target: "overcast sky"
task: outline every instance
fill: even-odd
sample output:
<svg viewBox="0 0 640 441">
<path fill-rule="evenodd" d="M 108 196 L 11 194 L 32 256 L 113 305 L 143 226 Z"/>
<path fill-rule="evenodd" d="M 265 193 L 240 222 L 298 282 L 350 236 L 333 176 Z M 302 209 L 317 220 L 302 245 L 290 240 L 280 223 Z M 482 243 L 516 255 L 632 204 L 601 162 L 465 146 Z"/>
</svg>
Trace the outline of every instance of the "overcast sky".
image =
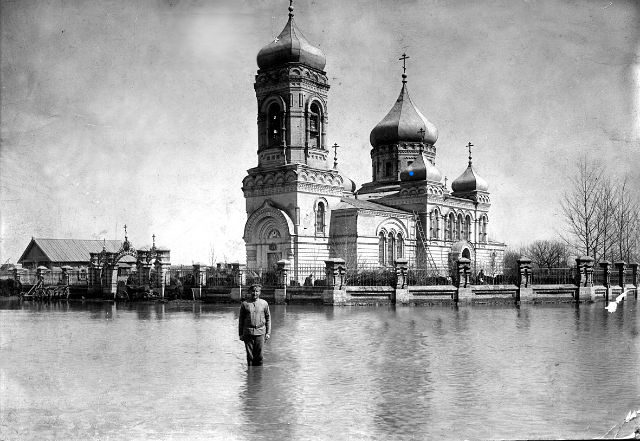
<svg viewBox="0 0 640 441">
<path fill-rule="evenodd" d="M 1 131 L 0 168 L 1 230 L 0 259 L 16 261 L 32 237 L 121 239 L 125 222 L 134 246 L 149 245 L 155 232 L 158 244 L 170 247 L 174 264 L 208 260 L 212 245 L 218 260 L 246 260 L 242 237 L 246 214 L 241 184 L 247 170 L 257 164 L 256 100 L 253 88 L 257 52 L 281 31 L 287 20 L 288 1 L 195 0 L 135 1 L 1 0 Z M 294 3 L 296 22 L 309 41 L 327 54 L 326 70 L 330 81 L 328 144 L 339 143 L 339 167 L 359 185 L 370 180 L 369 132 L 391 108 L 400 90 L 402 69 L 398 57 L 406 50 L 409 94 L 416 105 L 439 129 L 437 165 L 451 183 L 467 166 L 466 142 L 475 143 L 474 167 L 489 183 L 492 200 L 490 226 L 492 238 L 515 245 L 556 236 L 562 221 L 558 203 L 576 158 L 585 152 L 601 159 L 615 177 L 629 174 L 637 190 L 640 186 L 640 127 L 639 7 L 635 1 L 389 1 L 299 0 Z"/>
</svg>

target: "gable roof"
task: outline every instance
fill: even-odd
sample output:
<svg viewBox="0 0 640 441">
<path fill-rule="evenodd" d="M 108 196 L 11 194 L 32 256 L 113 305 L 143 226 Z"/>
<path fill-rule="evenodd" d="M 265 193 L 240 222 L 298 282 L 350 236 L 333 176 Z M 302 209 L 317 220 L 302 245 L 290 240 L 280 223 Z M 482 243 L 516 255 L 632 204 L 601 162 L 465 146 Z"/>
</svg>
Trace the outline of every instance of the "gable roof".
<svg viewBox="0 0 640 441">
<path fill-rule="evenodd" d="M 409 212 L 390 207 L 376 203 L 366 200 L 357 199 L 353 198 L 342 198 L 339 205 L 334 209 L 346 209 L 353 208 L 365 210 L 378 211 L 408 215 L 410 215 Z"/>
<path fill-rule="evenodd" d="M 19 264 L 26 258 L 33 247 L 37 246 L 48 259 L 52 262 L 90 262 L 90 253 L 97 253 L 101 252 L 103 248 L 103 244 L 108 252 L 117 252 L 122 245 L 123 241 L 119 240 L 108 240 L 104 241 L 100 240 L 64 239 L 55 239 L 33 238 L 18 261 Z"/>
</svg>

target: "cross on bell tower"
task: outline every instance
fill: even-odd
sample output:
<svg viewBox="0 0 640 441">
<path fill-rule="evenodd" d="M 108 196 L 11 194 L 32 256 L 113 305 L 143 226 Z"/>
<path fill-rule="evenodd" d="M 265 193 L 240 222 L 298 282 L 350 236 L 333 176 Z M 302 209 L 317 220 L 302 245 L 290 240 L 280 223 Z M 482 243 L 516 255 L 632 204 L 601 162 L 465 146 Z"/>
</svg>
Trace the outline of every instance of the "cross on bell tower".
<svg viewBox="0 0 640 441">
<path fill-rule="evenodd" d="M 405 54 L 407 53 L 403 53 L 399 60 L 401 60 L 403 64 L 403 72 L 402 76 L 403 80 L 402 79 L 403 84 L 406 83 L 406 77 L 407 79 L 406 70 L 406 60 L 410 58 L 410 57 Z"/>
<path fill-rule="evenodd" d="M 468 157 L 469 161 L 469 165 L 473 164 L 472 163 L 472 153 L 471 149 L 475 146 L 470 142 L 467 142 L 469 143 L 465 146 L 468 148 L 469 155 Z"/>
</svg>

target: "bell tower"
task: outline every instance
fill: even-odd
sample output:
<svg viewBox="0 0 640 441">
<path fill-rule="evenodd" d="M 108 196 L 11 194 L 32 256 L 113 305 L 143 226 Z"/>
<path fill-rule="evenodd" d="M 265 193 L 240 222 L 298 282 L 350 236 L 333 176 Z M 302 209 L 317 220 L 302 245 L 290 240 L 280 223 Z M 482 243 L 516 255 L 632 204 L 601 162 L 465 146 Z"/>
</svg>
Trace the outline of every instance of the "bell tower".
<svg viewBox="0 0 640 441">
<path fill-rule="evenodd" d="M 254 87 L 257 99 L 258 115 L 258 156 L 260 169 L 296 163 L 308 165 L 315 168 L 328 169 L 329 146 L 326 139 L 327 131 L 327 97 L 329 86 L 324 70 L 326 59 L 322 52 L 308 42 L 293 20 L 293 8 L 290 3 L 288 22 L 280 34 L 259 52 L 257 59 L 259 69 L 256 76 Z"/>
<path fill-rule="evenodd" d="M 258 165 L 248 170 L 242 186 L 246 202 L 247 220 L 244 234 L 248 267 L 270 268 L 281 259 L 288 259 L 294 278 L 298 278 L 299 265 L 311 265 L 329 257 L 331 213 L 345 195 L 352 195 L 356 185 L 340 173 L 337 167 L 337 143 L 331 153 L 327 134 L 327 99 L 329 87 L 325 70 L 326 59 L 322 51 L 309 43 L 295 23 L 292 4 L 290 0 L 288 20 L 281 33 L 259 51 L 257 58 L 258 69 L 254 85 L 257 101 Z"/>
</svg>

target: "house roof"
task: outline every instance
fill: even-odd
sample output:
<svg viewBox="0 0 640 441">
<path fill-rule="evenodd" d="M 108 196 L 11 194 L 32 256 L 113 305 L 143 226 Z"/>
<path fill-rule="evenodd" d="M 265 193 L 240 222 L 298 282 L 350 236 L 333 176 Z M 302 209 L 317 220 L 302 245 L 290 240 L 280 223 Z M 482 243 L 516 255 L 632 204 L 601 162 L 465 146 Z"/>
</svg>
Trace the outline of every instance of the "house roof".
<svg viewBox="0 0 640 441">
<path fill-rule="evenodd" d="M 354 208 L 358 209 L 376 211 L 380 211 L 401 214 L 408 215 L 409 213 L 401 210 L 376 203 L 366 200 L 357 199 L 353 198 L 342 198 L 339 205 L 335 209 L 345 209 Z"/>
<path fill-rule="evenodd" d="M 123 242 L 120 240 L 108 240 L 104 241 L 100 240 L 62 239 L 33 238 L 18 261 L 19 264 L 28 256 L 33 247 L 38 247 L 47 258 L 52 262 L 90 262 L 90 253 L 97 253 L 101 252 L 104 246 L 108 252 L 117 252 L 121 247 Z"/>
</svg>

